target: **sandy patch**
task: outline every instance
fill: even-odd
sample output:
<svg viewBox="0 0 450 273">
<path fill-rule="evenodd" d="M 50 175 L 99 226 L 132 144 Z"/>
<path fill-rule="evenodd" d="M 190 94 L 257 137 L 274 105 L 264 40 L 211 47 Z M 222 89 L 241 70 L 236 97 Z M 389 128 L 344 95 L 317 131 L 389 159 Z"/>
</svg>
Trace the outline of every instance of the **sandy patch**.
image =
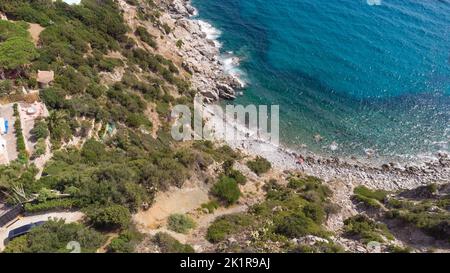
<svg viewBox="0 0 450 273">
<path fill-rule="evenodd" d="M 141 231 L 146 232 L 153 229 L 157 229 L 162 226 L 170 215 L 176 213 L 186 213 L 194 210 L 200 207 L 200 205 L 209 201 L 207 189 L 199 187 L 188 187 L 190 186 L 179 189 L 174 187 L 169 190 L 169 191 L 158 193 L 153 206 L 148 210 L 137 213 L 133 218 L 138 227 Z"/>
<path fill-rule="evenodd" d="M 31 35 L 33 41 L 36 46 L 38 45 L 39 39 L 41 33 L 45 28 L 42 27 L 38 24 L 33 23 L 29 23 L 30 26 L 29 31 Z"/>
</svg>

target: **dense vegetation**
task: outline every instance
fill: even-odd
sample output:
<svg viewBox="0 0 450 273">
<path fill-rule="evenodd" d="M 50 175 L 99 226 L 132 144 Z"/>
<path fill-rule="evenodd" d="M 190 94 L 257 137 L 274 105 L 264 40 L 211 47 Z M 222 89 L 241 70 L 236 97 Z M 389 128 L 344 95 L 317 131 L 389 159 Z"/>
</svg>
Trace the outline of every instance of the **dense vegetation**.
<svg viewBox="0 0 450 273">
<path fill-rule="evenodd" d="M 70 252 L 74 249 L 68 247 L 69 242 L 75 241 L 79 243 L 82 252 L 95 252 L 105 240 L 104 236 L 97 232 L 80 224 L 75 223 L 67 224 L 62 220 L 56 221 L 51 220 L 41 226 L 33 228 L 31 232 L 26 235 L 17 238 L 12 241 L 6 246 L 5 253 L 38 253 L 61 252 Z"/>
<path fill-rule="evenodd" d="M 24 163 L 26 163 L 28 159 L 28 154 L 23 134 L 23 131 L 21 121 L 18 104 L 17 103 L 13 105 L 14 116 L 15 120 L 14 125 L 14 131 L 16 138 L 16 147 L 18 154 L 18 161 Z"/>
<path fill-rule="evenodd" d="M 413 190 L 392 194 L 379 190 L 371 190 L 365 187 L 356 187 L 353 198 L 355 202 L 364 204 L 368 207 L 383 211 L 379 221 L 396 220 L 423 231 L 430 236 L 438 240 L 448 240 L 450 237 L 450 198 L 448 186 L 444 185 L 439 186 L 432 184 L 430 185 L 417 188 Z M 348 232 L 354 235 L 358 235 L 364 240 L 382 241 L 379 235 L 374 234 L 376 228 L 381 235 L 386 235 L 387 228 L 360 216 L 360 218 L 348 219 L 346 223 Z"/>
<path fill-rule="evenodd" d="M 60 1 L 42 0 L 38 1 L 16 0 L 5 0 L 0 2 L 0 9 L 11 21 L 0 21 L 0 95 L 14 101 L 23 88 L 37 88 L 36 75 L 38 70 L 51 70 L 55 72 L 55 79 L 51 86 L 40 91 L 39 96 L 51 113 L 48 118 L 37 120 L 31 132 L 32 141 L 36 142 L 34 153 L 28 162 L 23 137 L 18 137 L 19 161 L 0 167 L 0 190 L 2 199 L 12 204 L 34 200 L 25 204 L 25 210 L 31 213 L 59 209 L 82 209 L 87 215 L 87 223 L 100 230 L 113 229 L 121 232 L 109 251 L 122 253 L 130 249 L 129 241 L 134 241 L 134 237 L 127 233 L 132 213 L 152 203 L 154 194 L 171 186 L 180 186 L 196 171 L 204 171 L 214 161 L 223 161 L 236 156 L 229 147 L 217 147 L 210 142 L 187 143 L 182 145 L 173 142 L 170 136 L 170 109 L 175 103 L 191 104 L 195 90 L 191 90 L 188 80 L 174 63 L 155 52 L 157 40 L 142 27 L 131 29 L 124 21 L 116 1 L 110 0 L 83 0 L 81 5 L 69 5 Z M 152 21 L 156 25 L 161 25 L 161 36 L 171 31 L 170 27 L 159 22 L 158 9 L 151 0 L 140 3 L 139 18 Z M 32 161 L 43 155 L 47 148 L 46 139 L 50 140 L 53 157 L 45 166 L 41 178 L 35 179 L 38 172 Z M 31 40 L 28 23 L 36 23 L 43 27 L 36 47 Z M 53 198 L 41 200 L 45 190 L 53 190 L 67 196 L 63 199 Z M 148 113 L 153 111 L 158 119 L 157 137 L 153 138 L 150 133 L 155 127 Z M 33 251 L 36 237 L 31 235 L 26 238 L 28 246 L 25 251 Z M 110 78 L 112 72 L 124 75 L 116 79 Z M 20 122 L 16 122 L 16 133 L 21 134 Z M 140 40 L 150 46 L 142 48 Z M 40 232 L 49 231 L 49 228 L 39 228 Z M 77 139 L 74 145 L 67 145 Z"/>
<path fill-rule="evenodd" d="M 24 22 L 12 22 L 1 20 L 0 21 L 0 80 L 5 80 L 7 76 L 14 77 L 27 76 L 26 65 L 40 56 L 31 40 L 31 37 L 28 31 L 28 24 Z M 6 82 L 1 85 L 5 88 L 5 84 L 10 84 L 10 82 Z M 11 90 L 5 90 L 1 93 L 7 93 Z"/>
<path fill-rule="evenodd" d="M 386 205 L 390 209 L 386 214 L 387 218 L 399 220 L 423 231 L 430 236 L 436 239 L 446 241 L 450 244 L 450 188 L 446 185 L 437 186 L 433 184 L 429 186 L 420 187 L 414 190 L 407 192 L 405 192 L 394 198 L 389 199 Z"/>
<path fill-rule="evenodd" d="M 378 223 L 364 215 L 358 215 L 353 217 L 349 218 L 344 221 L 346 234 L 350 236 L 355 236 L 364 243 L 368 243 L 373 241 L 382 243 L 388 240 L 393 240 L 393 235 L 389 231 L 386 225 Z"/>
<path fill-rule="evenodd" d="M 196 91 L 191 89 L 188 74 L 171 61 L 157 53 L 158 39 L 147 31 L 141 23 L 134 30 L 125 23 L 115 0 L 83 0 L 81 5 L 68 5 L 60 1 L 44 0 L 1 0 L 0 11 L 13 21 L 0 21 L 0 97 L 15 102 L 23 98 L 22 88 L 37 89 L 36 74 L 37 70 L 51 70 L 55 72 L 55 79 L 51 86 L 39 91 L 39 99 L 45 103 L 50 112 L 49 118 L 37 120 L 31 132 L 32 141 L 37 143 L 31 158 L 26 152 L 20 120 L 16 119 L 15 129 L 19 159 L 7 166 L 0 166 L 0 198 L 11 204 L 24 203 L 26 212 L 32 213 L 64 209 L 77 209 L 87 213 L 84 224 L 50 221 L 7 244 L 6 252 L 70 252 L 66 245 L 71 241 L 79 241 L 83 252 L 94 252 L 106 242 L 105 233 L 116 233 L 106 250 L 110 252 L 132 252 L 144 237 L 131 224 L 131 214 L 152 204 L 156 192 L 174 186 L 180 187 L 195 173 L 207 182 L 212 182 L 211 193 L 215 198 L 201 207 L 212 214 L 221 204 L 227 206 L 237 203 L 242 194 L 240 188 L 247 183 L 247 178 L 232 166 L 241 156 L 227 146 L 218 146 L 209 141 L 198 141 L 191 143 L 174 143 L 170 136 L 170 108 L 176 104 L 190 104 Z M 339 207 L 330 201 L 331 191 L 320 179 L 293 174 L 287 185 L 269 180 L 265 187 L 267 194 L 264 201 L 251 207 L 248 212 L 228 215 L 216 219 L 208 229 L 206 238 L 224 251 L 289 252 L 341 252 L 342 248 L 328 240 L 331 234 L 322 227 L 328 216 L 339 211 Z M 419 199 L 399 195 L 394 197 L 383 191 L 374 191 L 364 187 L 356 187 L 353 200 L 380 211 L 384 218 L 375 220 L 361 215 L 345 220 L 345 235 L 363 241 L 389 241 L 393 237 L 381 220 L 392 219 L 413 226 L 438 239 L 448 240 L 450 236 L 449 191 L 436 186 L 425 189 L 426 195 Z M 137 18 L 149 21 L 160 29 L 161 40 L 173 30 L 168 25 L 159 21 L 160 13 L 153 1 L 126 0 L 130 4 L 139 6 Z M 180 242 L 166 233 L 159 233 L 150 240 L 162 252 L 195 252 L 191 246 Z M 186 233 L 196 225 L 187 215 L 172 215 L 168 220 L 168 228 L 176 232 Z M 259 176 L 269 172 L 272 166 L 265 158 L 259 157 L 247 162 L 248 168 Z M 47 152 L 49 139 L 53 158 L 45 166 L 40 177 L 36 178 L 39 171 L 32 162 Z M 29 33 L 29 22 L 44 27 L 36 47 Z M 314 235 L 325 240 L 312 246 L 293 242 L 307 235 Z M 218 170 L 213 179 L 206 170 L 215 162 L 222 163 L 223 170 Z M 392 251 L 403 252 L 407 250 L 393 247 Z M 239 244 L 223 244 L 234 239 Z M 185 44 L 179 39 L 176 46 L 181 47 Z M 156 137 L 149 133 L 156 130 Z M 15 116 L 19 113 L 15 105 Z"/>
<path fill-rule="evenodd" d="M 138 243 L 142 240 L 143 235 L 136 231 L 131 229 L 128 229 L 121 232 L 118 237 L 114 238 L 108 246 L 108 251 L 114 253 L 131 253 L 135 251 L 135 248 Z"/>
<path fill-rule="evenodd" d="M 250 247 L 246 248 L 242 244 L 226 247 L 223 251 L 253 251 L 264 252 L 269 251 L 273 252 L 290 250 L 295 251 L 301 250 L 298 245 L 292 245 L 291 239 L 298 238 L 308 235 L 313 235 L 328 239 L 329 234 L 322 226 L 328 214 L 337 212 L 336 206 L 329 201 L 331 191 L 318 179 L 312 177 L 292 176 L 288 186 L 283 186 L 276 181 L 270 181 L 266 183 L 267 196 L 265 201 L 252 207 L 248 213 L 244 213 L 228 215 L 216 219 L 208 229 L 207 238 L 210 242 L 219 243 L 231 238 L 251 241 Z M 305 252 L 312 252 L 311 248 L 304 248 Z M 341 248 L 335 248 L 330 245 L 329 250 Z"/>
</svg>

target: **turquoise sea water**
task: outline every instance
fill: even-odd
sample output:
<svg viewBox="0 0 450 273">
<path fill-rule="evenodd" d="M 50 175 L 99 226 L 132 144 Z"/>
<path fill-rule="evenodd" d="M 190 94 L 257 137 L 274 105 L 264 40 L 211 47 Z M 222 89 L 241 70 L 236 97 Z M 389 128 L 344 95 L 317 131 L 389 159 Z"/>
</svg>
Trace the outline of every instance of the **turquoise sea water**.
<svg viewBox="0 0 450 273">
<path fill-rule="evenodd" d="M 387 157 L 404 157 L 427 154 L 442 150 L 448 150 L 450 135 L 450 0 L 230 0 L 194 0 L 193 4 L 199 9 L 199 18 L 209 22 L 221 31 L 220 41 L 224 53 L 229 51 L 243 59 L 239 67 L 249 85 L 242 96 L 234 103 L 245 104 L 279 104 L 281 109 L 280 124 L 281 140 L 288 146 L 299 149 L 304 147 L 317 153 L 363 155 L 365 149 L 375 149 L 379 155 Z M 323 136 L 325 140 L 319 144 L 314 141 L 315 134 Z M 335 152 L 328 148 L 333 141 L 339 145 Z"/>
</svg>

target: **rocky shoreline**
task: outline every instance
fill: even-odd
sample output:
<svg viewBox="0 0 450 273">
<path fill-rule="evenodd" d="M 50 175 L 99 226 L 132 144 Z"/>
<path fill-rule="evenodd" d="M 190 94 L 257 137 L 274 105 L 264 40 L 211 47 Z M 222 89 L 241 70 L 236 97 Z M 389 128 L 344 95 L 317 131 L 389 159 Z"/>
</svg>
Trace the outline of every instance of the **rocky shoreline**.
<svg viewBox="0 0 450 273">
<path fill-rule="evenodd" d="M 372 162 L 355 159 L 345 159 L 334 157 L 326 157 L 317 155 L 310 152 L 306 154 L 300 154 L 297 152 L 261 139 L 242 125 L 226 121 L 226 130 L 219 127 L 212 128 L 217 139 L 224 141 L 233 148 L 240 150 L 245 154 L 252 156 L 262 156 L 268 159 L 276 168 L 286 171 L 297 170 L 313 176 L 319 177 L 327 181 L 336 179 L 345 181 L 351 190 L 354 186 L 363 185 L 376 189 L 382 189 L 392 191 L 407 189 L 411 189 L 416 187 L 433 183 L 439 184 L 450 183 L 450 155 L 446 153 L 440 153 L 436 155 L 436 159 L 430 160 L 420 163 L 410 163 L 402 165 L 396 162 L 389 162 L 379 165 Z M 224 121 L 223 117 L 214 112 L 214 108 L 209 105 L 205 104 L 204 111 L 210 124 L 219 124 Z M 237 137 L 229 137 L 232 135 Z"/>
<path fill-rule="evenodd" d="M 326 180 L 339 178 L 349 182 L 354 186 L 362 184 L 372 188 L 392 190 L 408 189 L 431 183 L 450 183 L 450 156 L 445 153 L 438 154 L 436 159 L 418 164 L 409 163 L 405 165 L 395 162 L 387 162 L 376 166 L 369 161 L 365 162 L 356 159 L 345 160 L 341 158 L 319 156 L 311 153 L 301 154 L 272 144 L 250 135 L 250 136 L 227 142 L 231 147 L 242 150 L 246 154 L 264 156 L 277 167 L 283 170 L 299 170 L 307 174 L 320 177 Z M 168 15 L 176 22 L 173 31 L 173 39 L 180 39 L 185 43 L 178 49 L 178 54 L 183 60 L 182 67 L 193 75 L 191 79 L 193 87 L 203 95 L 206 103 L 213 103 L 221 99 L 235 99 L 237 91 L 245 86 L 237 76 L 226 73 L 223 62 L 220 57 L 220 47 L 215 39 L 207 36 L 213 28 L 205 22 L 191 18 L 197 14 L 196 10 L 191 4 L 189 0 L 173 0 L 166 8 Z M 210 112 L 209 119 L 220 118 Z M 240 125 L 233 124 L 229 126 L 240 130 Z M 219 119 L 214 122 L 223 122 Z"/>
<path fill-rule="evenodd" d="M 173 30 L 173 38 L 183 41 L 183 46 L 179 47 L 178 52 L 179 56 L 183 58 L 182 67 L 192 75 L 191 82 L 194 88 L 198 90 L 204 97 L 206 102 L 214 102 L 220 99 L 232 99 L 236 98 L 236 90 L 244 88 L 244 84 L 237 76 L 226 72 L 223 61 L 220 57 L 220 45 L 212 38 L 208 36 L 208 32 L 215 31 L 208 23 L 198 20 L 190 18 L 198 13 L 188 0 L 174 0 L 167 6 L 167 11 L 171 18 L 175 20 L 175 26 Z"/>
</svg>

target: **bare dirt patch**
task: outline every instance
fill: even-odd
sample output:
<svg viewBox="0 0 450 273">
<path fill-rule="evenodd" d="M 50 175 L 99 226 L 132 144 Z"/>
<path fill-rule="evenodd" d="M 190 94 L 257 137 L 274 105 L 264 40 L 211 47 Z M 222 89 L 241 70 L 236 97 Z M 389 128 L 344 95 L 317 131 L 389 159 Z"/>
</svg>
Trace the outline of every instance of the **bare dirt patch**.
<svg viewBox="0 0 450 273">
<path fill-rule="evenodd" d="M 139 212 L 134 216 L 134 220 L 141 231 L 146 232 L 153 229 L 157 229 L 162 226 L 170 215 L 174 213 L 187 213 L 200 207 L 200 205 L 209 201 L 208 193 L 208 189 L 201 187 L 191 185 L 187 185 L 181 189 L 174 187 L 165 192 L 158 193 L 153 206 L 148 210 Z"/>
<path fill-rule="evenodd" d="M 152 137 L 156 139 L 157 137 L 157 133 L 161 125 L 161 124 L 158 113 L 156 111 L 156 105 L 151 105 L 150 107 L 149 105 L 145 113 L 149 118 L 152 123 L 152 131 L 151 133 Z"/>
<path fill-rule="evenodd" d="M 33 23 L 29 23 L 30 27 L 29 26 L 29 31 L 31 35 L 33 41 L 36 46 L 37 46 L 40 38 L 39 39 L 41 32 L 46 28 L 44 28 L 38 24 Z"/>
</svg>

